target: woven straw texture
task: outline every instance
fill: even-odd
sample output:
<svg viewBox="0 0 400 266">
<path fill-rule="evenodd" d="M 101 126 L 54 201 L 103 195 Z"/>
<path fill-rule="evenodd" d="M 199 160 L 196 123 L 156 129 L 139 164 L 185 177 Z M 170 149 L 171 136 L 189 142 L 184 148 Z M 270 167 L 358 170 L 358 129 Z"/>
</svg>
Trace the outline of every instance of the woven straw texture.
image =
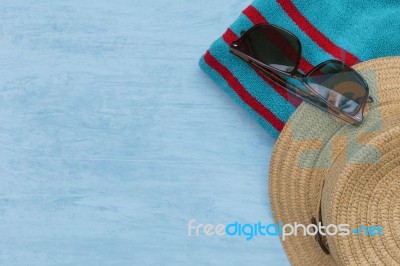
<svg viewBox="0 0 400 266">
<path fill-rule="evenodd" d="M 370 94 L 375 100 L 369 108 L 365 121 L 359 126 L 346 125 L 336 120 L 331 116 L 306 104 L 301 105 L 286 125 L 276 144 L 271 161 L 269 188 L 274 218 L 276 222 L 310 224 L 313 217 L 319 217 L 320 211 L 323 224 L 349 224 L 350 229 L 362 226 L 383 226 L 384 236 L 370 236 L 351 234 L 347 236 L 328 236 L 322 240 L 329 246 L 330 254 L 326 255 L 312 236 L 289 236 L 282 243 L 290 260 L 293 265 L 400 265 L 400 111 L 400 57 L 388 57 L 367 61 L 353 67 L 363 75 L 370 87 Z"/>
</svg>

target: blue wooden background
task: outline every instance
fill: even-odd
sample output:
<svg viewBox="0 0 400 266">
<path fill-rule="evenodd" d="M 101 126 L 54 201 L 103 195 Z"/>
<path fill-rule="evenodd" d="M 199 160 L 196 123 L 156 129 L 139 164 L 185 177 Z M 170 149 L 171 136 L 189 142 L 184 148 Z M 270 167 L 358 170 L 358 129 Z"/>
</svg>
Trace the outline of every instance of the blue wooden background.
<svg viewBox="0 0 400 266">
<path fill-rule="evenodd" d="M 272 222 L 267 190 L 268 164 L 274 140 L 210 80 L 198 67 L 198 58 L 250 2 L 239 0 L 206 0 L 202 1 L 174 0 L 91 1 L 85 0 L 55 1 L 45 0 L 29 1 L 3 0 L 0 4 L 0 71 L 1 75 L 0 112 L 0 265 L 129 265 L 280 265 L 288 263 L 277 237 L 262 237 L 247 241 L 240 237 L 188 237 L 186 224 L 193 218 L 198 223 Z"/>
</svg>

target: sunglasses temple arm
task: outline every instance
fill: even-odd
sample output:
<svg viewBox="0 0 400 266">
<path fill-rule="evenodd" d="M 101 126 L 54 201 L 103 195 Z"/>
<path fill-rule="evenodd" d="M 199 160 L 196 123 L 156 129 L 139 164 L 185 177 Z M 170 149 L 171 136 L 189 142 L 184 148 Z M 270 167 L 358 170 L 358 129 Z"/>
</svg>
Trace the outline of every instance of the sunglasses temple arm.
<svg viewBox="0 0 400 266">
<path fill-rule="evenodd" d="M 314 100 L 319 102 L 322 103 L 322 102 L 318 95 L 314 95 L 306 92 L 293 86 L 288 83 L 287 84 L 287 80 L 283 79 L 272 71 L 268 71 L 259 66 L 255 64 L 253 64 L 254 67 L 258 69 L 271 79 L 278 85 L 289 92 L 304 100 L 307 100 L 304 98 L 308 98 L 310 100 Z M 286 75 L 289 76 L 287 77 L 300 79 L 299 77 L 293 76 L 289 74 Z"/>
</svg>

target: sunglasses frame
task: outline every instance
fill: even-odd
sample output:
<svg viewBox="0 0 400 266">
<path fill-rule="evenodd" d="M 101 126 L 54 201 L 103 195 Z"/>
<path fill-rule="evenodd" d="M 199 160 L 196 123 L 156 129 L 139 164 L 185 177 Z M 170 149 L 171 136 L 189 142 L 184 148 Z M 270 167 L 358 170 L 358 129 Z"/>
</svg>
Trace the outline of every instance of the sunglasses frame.
<svg viewBox="0 0 400 266">
<path fill-rule="evenodd" d="M 261 23 L 263 24 L 258 24 L 245 31 L 238 40 L 234 41 L 230 46 L 230 52 L 231 52 L 245 61 L 249 64 L 257 69 L 278 85 L 292 94 L 298 97 L 312 105 L 349 123 L 356 125 L 361 124 L 364 118 L 363 112 L 368 101 L 369 102 L 373 102 L 373 98 L 369 94 L 369 88 L 366 82 L 357 71 L 338 60 L 327 60 L 317 65 L 306 74 L 303 74 L 298 71 L 298 68 L 302 52 L 302 48 L 300 40 L 292 33 L 276 25 Z M 323 66 L 330 63 L 335 63 L 343 65 L 351 71 L 357 79 L 358 82 L 363 85 L 366 91 L 366 95 L 362 100 L 356 110 L 350 114 L 342 111 L 328 101 L 310 86 L 303 79 L 308 77 Z M 296 63 L 293 68 L 293 70 L 289 72 L 281 70 L 266 64 L 246 54 L 239 49 L 240 46 L 253 31 L 261 27 L 268 27 L 285 32 L 294 38 L 298 46 L 298 54 Z M 286 79 L 285 79 L 278 75 L 281 74 L 289 78 L 295 78 L 308 88 L 313 94 L 304 91 L 288 83 Z"/>
</svg>

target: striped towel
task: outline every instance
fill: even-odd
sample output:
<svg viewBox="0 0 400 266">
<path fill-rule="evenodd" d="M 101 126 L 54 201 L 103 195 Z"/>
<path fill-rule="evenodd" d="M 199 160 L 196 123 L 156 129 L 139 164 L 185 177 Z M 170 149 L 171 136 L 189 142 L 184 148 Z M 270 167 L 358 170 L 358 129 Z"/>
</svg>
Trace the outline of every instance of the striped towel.
<svg viewBox="0 0 400 266">
<path fill-rule="evenodd" d="M 400 27 L 400 5 L 395 1 L 388 0 L 378 1 L 349 0 L 333 1 L 329 0 L 311 1 L 299 0 L 295 1 L 285 0 L 255 0 L 252 5 L 248 6 L 224 34 L 212 44 L 210 48 L 200 59 L 200 66 L 207 74 L 271 134 L 276 138 L 291 115 L 301 102 L 297 97 L 293 96 L 271 82 L 240 59 L 229 52 L 229 45 L 240 36 L 240 32 L 260 23 L 272 23 L 293 32 L 300 40 L 302 45 L 302 55 L 299 67 L 301 71 L 307 72 L 316 65 L 326 60 L 335 58 L 344 62 L 350 66 L 364 60 L 385 56 L 400 55 L 400 35 L 398 31 Z"/>
</svg>

